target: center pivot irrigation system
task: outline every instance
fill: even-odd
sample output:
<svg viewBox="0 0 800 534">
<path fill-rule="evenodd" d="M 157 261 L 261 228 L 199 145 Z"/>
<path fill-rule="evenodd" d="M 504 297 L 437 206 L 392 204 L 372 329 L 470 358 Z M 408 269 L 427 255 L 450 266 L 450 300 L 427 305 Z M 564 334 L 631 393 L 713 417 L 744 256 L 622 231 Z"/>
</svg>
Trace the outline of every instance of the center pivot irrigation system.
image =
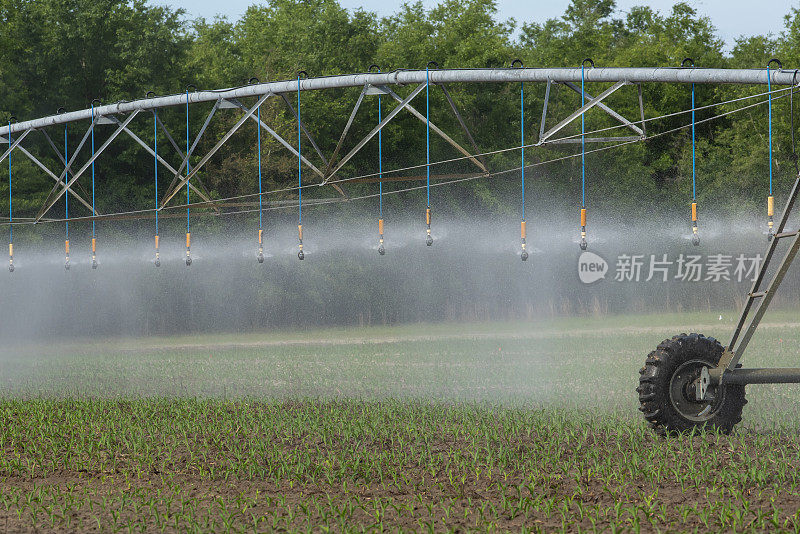
<svg viewBox="0 0 800 534">
<path fill-rule="evenodd" d="M 800 191 L 799 172 L 776 228 L 773 221 L 774 203 L 772 188 L 772 99 L 790 97 L 794 152 L 793 95 L 798 85 L 798 70 L 784 70 L 779 61 L 772 60 L 762 69 L 698 69 L 689 57 L 677 68 L 599 68 L 588 58 L 577 68 L 526 68 L 516 59 L 509 68 L 469 69 L 442 69 L 432 62 L 423 70 L 380 71 L 374 64 L 366 73 L 312 78 L 302 71 L 292 80 L 263 83 L 254 78 L 245 86 L 219 90 L 198 90 L 190 84 L 183 93 L 165 96 L 148 93 L 144 99 L 104 105 L 94 100 L 90 108 L 19 122 L 14 118 L 0 128 L 0 143 L 9 145 L 0 157 L 0 162 L 8 158 L 9 180 L 9 217 L 0 223 L 9 227 L 9 271 L 14 272 L 13 228 L 18 225 L 63 222 L 65 229 L 65 268 L 70 269 L 69 222 L 91 221 L 91 268 L 98 268 L 96 222 L 103 220 L 152 218 L 155 226 L 155 267 L 160 266 L 158 223 L 160 214 L 186 209 L 186 266 L 191 265 L 191 207 L 201 207 L 216 215 L 258 212 L 257 262 L 264 263 L 263 215 L 268 209 L 298 209 L 298 258 L 303 261 L 303 189 L 328 186 L 337 196 L 306 201 L 306 206 L 378 198 L 379 255 L 385 255 L 383 196 L 426 188 L 425 245 L 433 245 L 431 226 L 431 188 L 470 180 L 519 173 L 521 196 L 521 260 L 527 261 L 525 206 L 525 170 L 538 165 L 581 157 L 580 249 L 587 250 L 586 155 L 692 128 L 692 243 L 698 246 L 695 158 L 695 111 L 740 102 L 740 107 L 699 121 L 704 122 L 766 104 L 768 121 L 770 165 L 767 205 L 768 249 L 728 347 L 699 334 L 683 334 L 661 343 L 645 360 L 638 389 L 641 410 L 650 424 L 659 432 L 679 432 L 706 426 L 728 433 L 740 419 L 745 400 L 745 385 L 755 383 L 800 383 L 800 369 L 741 369 L 741 357 L 800 246 L 800 231 L 785 229 Z M 153 157 L 154 206 L 150 209 L 102 214 L 95 207 L 95 161 L 123 132 Z M 447 86 L 454 84 L 510 84 L 519 84 L 520 145 L 482 153 Z M 250 119 L 257 125 L 258 193 L 213 200 L 197 174 L 232 136 Z M 360 87 L 359 94 L 332 153 L 326 157 L 301 117 L 301 95 L 305 92 Z M 411 114 L 426 125 L 426 163 L 385 172 L 383 164 L 382 130 L 403 111 Z M 24 155 L 56 182 L 35 217 L 14 219 L 12 157 L 14 150 Z M 268 191 L 262 189 L 262 136 L 265 132 L 297 158 L 297 186 Z M 645 118 L 641 84 L 681 84 L 687 86 L 688 109 L 668 115 Z M 733 84 L 766 86 L 767 91 L 697 108 L 695 102 L 695 84 Z M 270 98 L 281 99 L 296 121 L 297 142 L 295 146 L 262 119 L 261 106 Z M 441 90 L 471 150 L 462 145 L 431 121 L 430 92 L 437 88 Z M 544 102 L 536 142 L 525 139 L 525 83 L 545 83 Z M 364 100 L 376 96 L 379 122 L 343 156 L 339 155 Z M 546 128 L 551 89 L 556 84 L 575 91 L 579 107 L 551 127 Z M 235 124 L 201 157 L 194 152 L 216 113 L 223 110 L 242 112 Z M 340 170 L 374 138 L 377 142 L 377 172 L 342 178 Z M 625 86 L 637 87 L 639 117 L 631 121 L 606 104 L 607 97 Z M 21 143 L 34 131 L 40 132 L 64 169 L 53 171 Z M 580 152 L 534 163 L 526 163 L 526 149 L 555 144 L 580 144 Z M 182 106 L 185 112 L 185 152 L 159 117 L 159 109 Z M 520 167 L 491 171 L 485 156 L 514 151 L 520 152 Z M 146 143 L 128 127 L 141 112 L 152 113 L 153 145 Z M 691 123 L 666 131 L 647 133 L 647 122 L 683 114 L 691 116 Z M 432 131 L 462 155 L 454 158 L 432 162 L 430 152 Z M 595 107 L 616 120 L 616 126 L 586 132 L 585 114 Z M 473 174 L 431 175 L 432 166 L 466 160 L 477 169 Z M 192 137 L 189 109 L 203 103 L 212 105 L 200 130 Z M 346 191 L 348 183 L 378 182 L 378 193 L 352 197 Z M 159 152 L 159 134 L 170 144 L 182 163 L 173 167 Z M 78 145 L 69 152 L 69 125 L 90 122 Z M 384 181 L 425 180 L 425 185 L 384 192 Z M 766 276 L 779 244 L 790 244 L 773 274 Z M 264 202 L 268 194 L 297 191 L 297 200 Z M 100 124 L 113 127 L 112 133 L 96 149 L 95 131 Z M 88 216 L 70 217 L 70 196 L 90 211 Z M 63 153 L 47 131 L 55 126 L 64 129 Z M 563 129 L 580 118 L 580 135 L 563 135 Z M 587 92 L 585 83 L 608 84 L 596 97 Z M 64 217 L 47 216 L 64 196 Z M 311 145 L 317 165 L 302 153 L 304 137 Z M 89 170 L 91 175 L 91 198 L 79 180 Z M 412 106 L 412 101 L 425 92 L 425 113 Z M 159 187 L 159 168 L 171 182 L 164 193 Z M 424 176 L 397 176 L 398 172 L 424 168 Z M 387 114 L 382 110 L 382 99 L 396 103 Z M 627 135 L 607 137 L 608 130 L 624 129 Z M 410 93 L 403 98 L 394 89 L 410 85 Z M 185 204 L 171 202 L 185 189 Z M 599 143 L 600 147 L 587 151 L 587 143 Z M 87 151 L 82 165 L 76 160 Z M 192 203 L 192 193 L 201 199 Z M 250 106 L 241 101 L 254 99 Z"/>
</svg>

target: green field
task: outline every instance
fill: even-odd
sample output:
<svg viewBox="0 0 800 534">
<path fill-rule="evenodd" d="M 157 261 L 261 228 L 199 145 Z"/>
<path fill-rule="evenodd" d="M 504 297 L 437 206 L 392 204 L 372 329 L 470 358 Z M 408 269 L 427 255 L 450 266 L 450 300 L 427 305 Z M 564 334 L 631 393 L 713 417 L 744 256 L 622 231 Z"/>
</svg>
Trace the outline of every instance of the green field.
<svg viewBox="0 0 800 534">
<path fill-rule="evenodd" d="M 733 436 L 708 435 L 659 438 L 644 426 L 634 391 L 644 357 L 662 339 L 683 331 L 698 331 L 727 340 L 735 313 L 612 317 L 512 324 L 433 325 L 156 339 L 111 339 L 12 348 L 0 354 L 0 531 L 157 531 L 484 530 L 691 531 L 800 529 L 800 447 L 798 389 L 793 386 L 750 386 L 743 424 Z M 753 342 L 744 363 L 753 366 L 796 365 L 800 357 L 800 327 L 791 312 L 773 314 Z"/>
</svg>

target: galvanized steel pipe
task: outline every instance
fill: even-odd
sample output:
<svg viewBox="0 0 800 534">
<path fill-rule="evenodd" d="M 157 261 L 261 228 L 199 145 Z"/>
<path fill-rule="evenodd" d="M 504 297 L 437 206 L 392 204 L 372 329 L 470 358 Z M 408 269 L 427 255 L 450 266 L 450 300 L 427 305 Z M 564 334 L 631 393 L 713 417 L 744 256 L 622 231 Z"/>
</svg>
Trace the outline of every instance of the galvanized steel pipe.
<svg viewBox="0 0 800 534">
<path fill-rule="evenodd" d="M 768 76 L 771 85 L 789 85 L 793 83 L 794 70 L 676 68 L 655 67 L 629 68 L 605 68 L 600 67 L 585 70 L 585 82 L 678 83 L 768 85 Z M 213 102 L 219 99 L 231 99 L 292 92 L 298 90 L 298 80 L 286 80 L 211 91 L 202 91 L 150 98 L 95 107 L 95 113 L 102 116 L 118 113 L 127 113 L 137 110 L 148 110 L 186 104 L 187 98 L 190 103 Z M 581 78 L 581 68 L 493 68 L 489 69 L 446 69 L 430 71 L 430 83 L 489 83 L 532 82 L 579 82 Z M 362 88 L 366 85 L 399 85 L 424 83 L 426 79 L 426 70 L 398 70 L 385 73 L 367 73 L 309 78 L 300 81 L 300 91 L 307 91 L 353 87 Z M 12 124 L 9 130 L 12 134 L 35 128 L 40 128 L 92 118 L 91 108 Z M 9 129 L 8 125 L 0 127 L 0 136 L 8 136 Z"/>
</svg>

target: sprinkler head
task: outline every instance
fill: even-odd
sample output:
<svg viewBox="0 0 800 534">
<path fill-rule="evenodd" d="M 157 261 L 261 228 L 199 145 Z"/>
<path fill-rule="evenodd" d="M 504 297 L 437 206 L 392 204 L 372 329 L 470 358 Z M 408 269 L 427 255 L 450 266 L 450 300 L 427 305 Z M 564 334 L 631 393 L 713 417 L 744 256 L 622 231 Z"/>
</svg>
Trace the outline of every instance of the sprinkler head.
<svg viewBox="0 0 800 534">
<path fill-rule="evenodd" d="M 385 255 L 385 249 L 383 245 L 381 244 L 378 249 L 378 252 L 381 256 Z"/>
<path fill-rule="evenodd" d="M 70 269 L 70 262 L 68 258 L 65 260 L 65 264 L 64 266 L 66 271 L 69 271 Z"/>
<path fill-rule="evenodd" d="M 300 250 L 297 255 L 299 260 L 304 260 L 305 255 L 303 250 Z"/>
<path fill-rule="evenodd" d="M 12 262 L 11 264 L 10 262 L 9 267 L 9 272 L 12 273 L 15 271 L 15 268 Z"/>
<path fill-rule="evenodd" d="M 588 247 L 588 245 L 585 238 L 581 238 L 580 244 L 580 248 L 581 250 L 586 251 Z"/>
<path fill-rule="evenodd" d="M 258 252 L 260 253 L 257 256 L 257 260 L 260 264 L 264 262 L 264 256 L 262 252 Z"/>
<path fill-rule="evenodd" d="M 161 265 L 161 263 L 160 258 L 156 258 L 155 262 L 154 263 L 155 267 L 160 267 Z"/>
<path fill-rule="evenodd" d="M 426 245 L 430 247 L 433 243 L 433 239 L 431 235 L 429 233 L 426 238 Z"/>
<path fill-rule="evenodd" d="M 695 246 L 699 246 L 700 242 L 700 240 L 698 234 L 694 233 L 692 237 L 692 244 Z"/>
<path fill-rule="evenodd" d="M 191 266 L 192 264 L 192 260 L 191 256 L 187 256 L 186 259 L 186 266 Z"/>
<path fill-rule="evenodd" d="M 525 250 L 523 250 L 521 254 L 521 259 L 523 262 L 527 261 L 527 260 L 529 256 L 528 252 Z"/>
<path fill-rule="evenodd" d="M 774 236 L 774 230 L 771 228 L 770 227 L 767 234 L 767 238 L 768 242 L 772 240 Z"/>
<path fill-rule="evenodd" d="M 92 261 L 91 268 L 93 269 L 97 269 L 98 264 L 96 258 L 93 258 Z"/>
</svg>

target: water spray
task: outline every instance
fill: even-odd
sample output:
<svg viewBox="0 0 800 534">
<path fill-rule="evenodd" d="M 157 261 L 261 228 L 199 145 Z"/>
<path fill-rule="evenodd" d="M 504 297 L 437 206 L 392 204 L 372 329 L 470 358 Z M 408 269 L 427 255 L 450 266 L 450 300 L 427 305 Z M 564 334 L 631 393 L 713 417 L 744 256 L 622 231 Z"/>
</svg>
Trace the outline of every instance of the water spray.
<svg viewBox="0 0 800 534">
<path fill-rule="evenodd" d="M 302 166 L 301 143 L 301 133 L 302 129 L 301 125 L 300 104 L 300 85 L 301 75 L 309 76 L 306 71 L 300 71 L 297 75 L 297 109 L 298 131 L 298 218 L 298 231 L 299 243 L 298 260 L 304 260 L 305 255 L 303 249 L 302 212 Z"/>
<path fill-rule="evenodd" d="M 768 61 L 767 68 L 768 98 L 768 120 L 769 142 L 769 195 L 767 200 L 768 214 L 768 230 L 767 237 L 768 241 L 772 240 L 774 233 L 774 208 L 773 185 L 772 129 L 772 105 L 771 76 L 770 67 L 773 62 L 777 63 L 778 69 L 782 69 L 782 63 L 777 58 L 773 58 Z"/>
<path fill-rule="evenodd" d="M 92 229 L 91 250 L 92 254 L 91 259 L 91 269 L 97 269 L 98 265 L 96 255 L 96 220 L 94 217 L 96 216 L 95 201 L 95 147 L 94 132 L 96 121 L 94 110 L 94 105 L 96 101 L 99 105 L 101 102 L 98 98 L 91 101 L 91 114 L 92 118 L 91 131 L 91 147 L 92 161 L 91 165 L 92 181 L 92 212 L 93 216 L 92 221 Z"/>
<path fill-rule="evenodd" d="M 12 189 L 11 183 L 12 177 L 12 171 L 11 154 L 9 151 L 8 158 L 9 180 L 9 272 L 13 273 L 15 269 L 13 258 L 13 230 Z M 8 125 L 9 129 L 8 139 L 9 147 L 12 147 L 12 139 L 10 131 L 12 122 L 16 122 L 16 117 L 9 117 Z"/>
<path fill-rule="evenodd" d="M 426 241 L 426 246 L 430 247 L 433 243 L 433 239 L 431 233 L 431 214 L 430 191 L 430 114 L 429 91 L 430 75 L 429 71 L 431 66 L 438 68 L 438 64 L 432 60 L 426 66 L 426 151 L 426 188 L 427 198 L 426 221 L 427 228 Z"/>
<path fill-rule="evenodd" d="M 185 263 L 187 267 L 192 265 L 192 260 L 190 246 L 191 239 L 190 228 L 190 192 L 189 181 L 190 167 L 189 122 L 189 89 L 192 88 L 195 92 L 197 87 L 190 83 L 186 88 L 186 171 L 187 175 L 186 188 L 186 258 Z"/>
<path fill-rule="evenodd" d="M 521 255 L 520 255 L 522 262 L 527 261 L 529 255 L 526 249 L 526 231 L 525 208 L 525 146 L 524 123 L 524 82 L 520 82 L 520 126 L 521 140 L 520 144 L 521 152 L 521 202 L 522 206 L 521 229 Z M 524 68 L 523 62 L 516 58 L 511 65 L 513 69 L 518 63 L 520 68 Z"/>
<path fill-rule="evenodd" d="M 585 195 L 585 130 L 585 112 L 581 114 L 581 184 L 582 198 L 580 214 L 581 232 L 580 249 L 584 251 L 589 247 L 586 240 L 586 218 Z M 584 89 L 585 79 L 585 65 L 588 61 L 593 69 L 595 65 L 592 59 L 586 57 L 581 64 L 581 107 L 585 106 L 585 93 Z"/>
</svg>

